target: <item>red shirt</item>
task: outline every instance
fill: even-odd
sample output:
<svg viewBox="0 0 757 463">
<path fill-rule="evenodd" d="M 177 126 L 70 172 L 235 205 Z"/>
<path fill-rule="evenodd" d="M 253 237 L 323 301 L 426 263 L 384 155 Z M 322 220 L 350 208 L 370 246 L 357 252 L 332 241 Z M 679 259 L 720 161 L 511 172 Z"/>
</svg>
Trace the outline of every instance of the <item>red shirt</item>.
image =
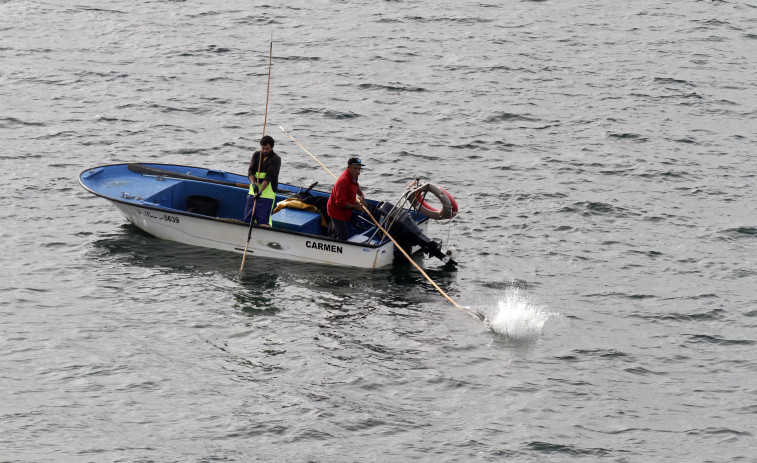
<svg viewBox="0 0 757 463">
<path fill-rule="evenodd" d="M 346 207 L 347 204 L 352 205 L 356 203 L 357 192 L 360 184 L 351 176 L 348 170 L 345 170 L 334 185 L 331 192 L 327 205 L 327 211 L 329 216 L 337 220 L 348 221 L 352 215 L 353 209 Z"/>
</svg>

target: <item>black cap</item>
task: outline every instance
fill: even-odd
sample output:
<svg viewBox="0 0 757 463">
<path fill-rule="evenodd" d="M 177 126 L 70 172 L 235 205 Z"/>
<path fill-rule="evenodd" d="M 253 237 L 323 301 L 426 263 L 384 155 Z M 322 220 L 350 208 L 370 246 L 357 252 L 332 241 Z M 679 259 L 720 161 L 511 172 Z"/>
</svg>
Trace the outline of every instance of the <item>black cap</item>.
<svg viewBox="0 0 757 463">
<path fill-rule="evenodd" d="M 353 157 L 349 159 L 347 164 L 348 166 L 355 165 L 365 166 L 365 164 L 363 164 L 359 158 Z"/>
</svg>

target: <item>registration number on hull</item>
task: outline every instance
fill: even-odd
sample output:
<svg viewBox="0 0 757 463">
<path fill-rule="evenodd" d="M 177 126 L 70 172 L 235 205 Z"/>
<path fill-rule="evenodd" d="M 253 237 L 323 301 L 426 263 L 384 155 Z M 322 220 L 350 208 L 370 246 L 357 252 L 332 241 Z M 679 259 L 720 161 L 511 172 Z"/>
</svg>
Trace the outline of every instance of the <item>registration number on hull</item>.
<svg viewBox="0 0 757 463">
<path fill-rule="evenodd" d="M 173 223 L 180 223 L 179 217 L 173 215 L 167 214 L 155 214 L 148 210 L 137 210 L 137 214 L 151 219 L 163 221 Z"/>
</svg>

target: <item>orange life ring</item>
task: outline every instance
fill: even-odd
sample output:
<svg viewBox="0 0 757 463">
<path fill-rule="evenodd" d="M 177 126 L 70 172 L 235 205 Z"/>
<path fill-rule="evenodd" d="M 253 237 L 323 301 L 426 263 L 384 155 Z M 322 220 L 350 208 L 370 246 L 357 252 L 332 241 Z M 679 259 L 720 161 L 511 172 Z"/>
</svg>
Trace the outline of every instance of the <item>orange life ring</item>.
<svg viewBox="0 0 757 463">
<path fill-rule="evenodd" d="M 455 217 L 458 212 L 458 205 L 454 198 L 444 189 L 436 185 L 430 183 L 425 185 L 419 190 L 416 193 L 413 200 L 413 207 L 418 207 L 419 212 L 423 215 L 434 220 L 451 219 Z M 438 198 L 442 205 L 442 209 L 437 209 L 429 205 L 424 199 L 424 193 L 429 192 Z"/>
</svg>

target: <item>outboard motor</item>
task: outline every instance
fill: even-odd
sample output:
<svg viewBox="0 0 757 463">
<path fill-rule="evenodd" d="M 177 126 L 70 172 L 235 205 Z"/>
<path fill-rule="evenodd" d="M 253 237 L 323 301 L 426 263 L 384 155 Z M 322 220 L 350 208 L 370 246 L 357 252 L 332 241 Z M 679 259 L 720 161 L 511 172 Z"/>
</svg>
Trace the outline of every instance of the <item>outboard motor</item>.
<svg viewBox="0 0 757 463">
<path fill-rule="evenodd" d="M 374 209 L 373 214 L 404 250 L 410 255 L 412 246 L 419 246 L 424 253 L 431 256 L 436 257 L 446 263 L 456 264 L 450 255 L 442 252 L 440 243 L 432 240 L 425 235 L 408 212 L 404 210 L 397 213 L 392 204 L 385 202 L 380 202 Z M 385 220 L 388 215 L 389 220 Z"/>
</svg>

